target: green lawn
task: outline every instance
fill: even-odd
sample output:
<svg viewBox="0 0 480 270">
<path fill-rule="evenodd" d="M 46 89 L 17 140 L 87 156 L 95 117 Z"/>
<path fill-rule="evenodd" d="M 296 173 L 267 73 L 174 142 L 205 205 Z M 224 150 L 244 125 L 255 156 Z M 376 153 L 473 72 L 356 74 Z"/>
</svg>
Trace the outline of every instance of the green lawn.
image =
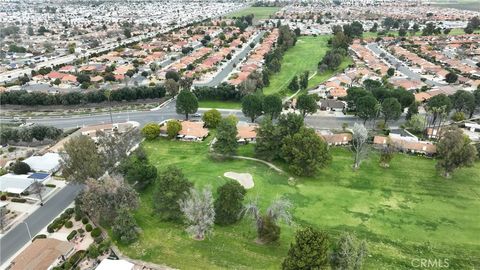
<svg viewBox="0 0 480 270">
<path fill-rule="evenodd" d="M 220 162 L 209 159 L 207 152 L 207 142 L 199 143 L 177 142 L 158 139 L 152 142 L 144 142 L 145 149 L 152 163 L 160 169 L 171 164 L 181 167 L 188 178 L 198 187 L 210 185 L 215 189 L 227 181 L 222 175 L 228 171 L 252 173 L 256 186 L 247 193 L 248 198 L 258 198 L 263 209 L 274 198 L 281 195 L 291 200 L 294 206 L 293 212 L 295 225 L 291 228 L 282 224 L 282 234 L 278 245 L 258 245 L 254 241 L 256 235 L 250 220 L 244 220 L 235 226 L 215 227 L 213 235 L 205 241 L 193 241 L 184 231 L 185 225 L 160 222 L 152 211 L 152 187 L 141 196 L 141 206 L 135 216 L 143 231 L 138 243 L 128 246 L 120 246 L 121 250 L 130 257 L 183 269 L 278 269 L 297 228 L 308 225 L 327 231 L 335 238 L 342 231 L 354 232 L 360 238 L 367 240 L 369 252 L 364 269 L 412 269 L 411 260 L 424 258 L 431 259 L 449 259 L 450 269 L 472 269 L 480 264 L 478 253 L 480 242 L 478 234 L 480 227 L 479 209 L 480 179 L 480 164 L 456 172 L 451 179 L 446 180 L 437 176 L 434 160 L 400 154 L 396 155 L 388 169 L 381 168 L 378 164 L 378 153 L 372 152 L 357 172 L 352 171 L 352 153 L 339 147 L 332 150 L 333 162 L 314 177 L 297 179 L 297 186 L 288 185 L 287 177 L 278 174 L 264 165 L 250 161 L 239 160 Z M 241 154 L 252 155 L 253 147 L 249 145 L 241 149 Z"/>
<path fill-rule="evenodd" d="M 280 72 L 273 74 L 270 78 L 270 85 L 262 90 L 265 95 L 280 93 L 283 95 L 288 95 L 288 85 L 295 75 L 299 75 L 308 70 L 311 77 L 317 70 L 318 63 L 329 49 L 327 42 L 331 35 L 322 35 L 317 37 L 309 36 L 303 36 L 299 38 L 295 46 L 287 50 L 282 60 Z M 313 87 L 327 80 L 337 72 L 347 67 L 353 61 L 349 58 L 345 58 L 340 67 L 335 71 L 324 72 L 324 73 L 313 76 L 309 82 L 308 88 Z"/>
<path fill-rule="evenodd" d="M 270 14 L 271 16 L 281 9 L 278 7 L 247 7 L 249 8 L 242 9 L 229 14 L 227 16 L 231 18 L 234 17 L 239 17 L 254 14 L 254 19 L 260 20 L 262 19 L 266 19 L 270 18 Z"/>
<path fill-rule="evenodd" d="M 199 105 L 199 108 L 214 108 L 219 109 L 217 108 L 228 109 L 241 109 L 241 102 L 239 101 L 224 101 L 208 100 L 198 101 Z"/>
</svg>

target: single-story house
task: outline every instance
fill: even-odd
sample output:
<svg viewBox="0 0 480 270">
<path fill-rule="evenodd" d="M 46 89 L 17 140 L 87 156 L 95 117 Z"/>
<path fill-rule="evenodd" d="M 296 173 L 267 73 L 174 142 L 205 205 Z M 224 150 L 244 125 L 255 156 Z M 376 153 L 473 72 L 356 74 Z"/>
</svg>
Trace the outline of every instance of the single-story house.
<svg viewBox="0 0 480 270">
<path fill-rule="evenodd" d="M 32 185 L 34 181 L 40 182 L 42 183 L 50 179 L 50 174 L 46 173 L 36 173 L 16 175 L 16 174 L 9 173 L 4 175 L 0 176 L 0 192 L 7 192 L 16 194 L 20 194 L 26 190 Z"/>
<path fill-rule="evenodd" d="M 419 141 L 418 139 L 411 137 L 405 137 L 398 135 L 394 134 L 390 134 L 388 137 L 384 136 L 375 136 L 373 141 L 374 145 L 381 146 L 385 146 L 390 142 L 395 147 L 401 151 L 406 152 L 414 153 L 418 153 L 426 155 L 434 155 L 436 152 L 436 147 L 433 143 L 426 141 Z"/>
<path fill-rule="evenodd" d="M 323 110 L 329 111 L 342 112 L 347 107 L 347 103 L 343 101 L 331 99 L 324 99 L 319 101 L 320 109 Z"/>
<path fill-rule="evenodd" d="M 74 251 L 74 245 L 68 242 L 59 240 L 52 238 L 46 238 L 44 239 L 37 239 L 32 243 L 16 257 L 13 260 L 10 265 L 10 270 L 46 270 L 50 269 L 71 255 Z"/>
<path fill-rule="evenodd" d="M 96 270 L 133 270 L 135 265 L 125 260 L 113 260 L 106 258 L 107 259 L 102 260 L 98 266 L 97 265 Z"/>
<path fill-rule="evenodd" d="M 177 135 L 177 139 L 185 141 L 201 141 L 207 137 L 209 133 L 208 129 L 204 127 L 204 123 L 200 121 L 196 122 L 190 121 L 181 121 L 182 128 Z M 167 136 L 167 121 L 163 121 L 160 125 L 160 136 Z"/>
<path fill-rule="evenodd" d="M 329 146 L 333 145 L 335 146 L 342 145 L 346 145 L 352 142 L 352 134 L 347 132 L 343 133 L 337 133 L 337 134 L 330 132 L 321 131 L 317 131 L 317 133 Z"/>
<path fill-rule="evenodd" d="M 256 125 L 244 124 L 239 124 L 241 123 L 237 124 L 237 133 L 238 131 L 237 138 L 239 143 L 242 143 L 255 142 L 257 133 L 256 130 L 257 126 Z"/>
<path fill-rule="evenodd" d="M 60 162 L 61 158 L 59 154 L 55 153 L 47 153 L 42 156 L 32 156 L 24 160 L 24 162 L 28 164 L 33 171 L 40 172 L 45 172 L 51 174 L 55 173 L 56 172 L 60 169 Z"/>
</svg>

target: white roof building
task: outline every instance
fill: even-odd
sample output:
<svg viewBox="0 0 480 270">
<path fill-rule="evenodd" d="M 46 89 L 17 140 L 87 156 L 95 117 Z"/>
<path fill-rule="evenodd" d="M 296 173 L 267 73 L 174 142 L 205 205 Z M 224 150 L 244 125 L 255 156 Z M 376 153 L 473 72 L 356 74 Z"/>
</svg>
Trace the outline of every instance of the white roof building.
<svg viewBox="0 0 480 270">
<path fill-rule="evenodd" d="M 30 187 L 34 181 L 43 182 L 49 179 L 49 175 L 44 173 L 22 174 L 18 175 L 11 173 L 0 176 L 0 192 L 7 192 L 16 194 L 20 194 Z"/>
<path fill-rule="evenodd" d="M 57 153 L 47 153 L 42 156 L 32 156 L 24 160 L 24 162 L 28 164 L 32 170 L 38 172 L 55 173 L 60 167 L 60 162 L 61 158 L 59 154 Z"/>
<path fill-rule="evenodd" d="M 101 263 L 97 266 L 96 270 L 130 270 L 134 269 L 134 264 L 131 263 L 125 260 L 115 260 L 105 259 L 101 261 Z"/>
</svg>

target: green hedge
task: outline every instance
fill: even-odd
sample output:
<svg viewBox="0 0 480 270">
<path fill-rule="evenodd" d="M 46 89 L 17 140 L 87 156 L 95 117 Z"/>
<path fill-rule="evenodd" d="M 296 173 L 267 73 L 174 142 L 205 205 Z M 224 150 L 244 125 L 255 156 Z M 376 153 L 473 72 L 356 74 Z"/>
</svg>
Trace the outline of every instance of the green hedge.
<svg viewBox="0 0 480 270">
<path fill-rule="evenodd" d="M 21 203 L 25 203 L 27 200 L 23 198 L 12 198 L 11 201 L 14 202 Z"/>
<path fill-rule="evenodd" d="M 54 188 L 57 186 L 54 184 L 45 184 L 46 187 Z"/>
<path fill-rule="evenodd" d="M 36 239 L 44 239 L 48 237 L 44 234 L 39 234 L 35 236 L 32 240 L 33 243 Z"/>
<path fill-rule="evenodd" d="M 67 236 L 67 240 L 69 241 L 74 238 L 77 234 L 78 232 L 75 230 L 74 230 Z"/>
<path fill-rule="evenodd" d="M 101 229 L 99 228 L 95 228 L 91 231 L 91 235 L 94 239 L 95 238 L 101 235 Z"/>
</svg>

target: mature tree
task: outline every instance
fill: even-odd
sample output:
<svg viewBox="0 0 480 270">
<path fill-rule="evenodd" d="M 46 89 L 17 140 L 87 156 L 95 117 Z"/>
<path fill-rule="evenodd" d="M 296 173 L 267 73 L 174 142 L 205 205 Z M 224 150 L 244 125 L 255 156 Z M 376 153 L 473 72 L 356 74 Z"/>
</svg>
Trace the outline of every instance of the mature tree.
<svg viewBox="0 0 480 270">
<path fill-rule="evenodd" d="M 223 118 L 217 128 L 217 135 L 215 143 L 213 144 L 213 148 L 214 152 L 223 156 L 232 156 L 236 154 L 238 146 L 237 135 L 238 133 L 236 125 L 236 122 L 229 120 L 231 119 Z"/>
<path fill-rule="evenodd" d="M 192 114 L 197 112 L 198 108 L 198 100 L 196 96 L 190 91 L 182 90 L 179 94 L 177 98 L 176 105 L 176 110 L 177 114 L 183 114 L 185 115 L 185 119 L 188 120 L 189 113 L 190 114 Z"/>
<path fill-rule="evenodd" d="M 124 209 L 133 210 L 138 207 L 138 194 L 131 186 L 124 182 L 123 178 L 118 175 L 113 176 L 107 175 L 97 180 L 95 179 L 87 179 L 85 191 L 80 195 L 81 207 L 82 211 L 89 214 L 90 218 L 97 222 L 104 224 L 110 224 L 116 217 L 119 209 L 126 208 Z"/>
<path fill-rule="evenodd" d="M 269 115 L 272 120 L 278 117 L 282 111 L 282 99 L 277 95 L 268 95 L 270 96 L 266 96 L 263 100 L 263 104 L 262 109 L 263 107 L 263 112 L 267 115 Z"/>
<path fill-rule="evenodd" d="M 278 126 L 281 137 L 283 138 L 290 135 L 292 136 L 298 132 L 300 131 L 300 130 L 304 125 L 304 120 L 302 116 L 294 113 L 286 113 L 288 114 L 281 115 L 278 120 Z"/>
<path fill-rule="evenodd" d="M 181 90 L 185 90 L 190 91 L 193 83 L 193 79 L 191 78 L 185 77 L 181 79 L 180 78 L 179 85 L 181 89 Z"/>
<path fill-rule="evenodd" d="M 476 108 L 480 108 L 480 85 L 476 87 L 478 88 L 473 92 L 475 99 Z M 480 65 L 480 62 L 479 63 Z"/>
<path fill-rule="evenodd" d="M 164 86 L 166 90 L 169 94 L 169 95 L 173 97 L 179 93 L 179 83 L 172 79 L 167 79 L 164 84 Z"/>
<path fill-rule="evenodd" d="M 174 82 L 178 82 L 180 79 L 180 75 L 174 70 L 171 70 L 167 71 L 165 75 L 165 79 L 168 80 L 170 79 L 176 81 Z"/>
<path fill-rule="evenodd" d="M 242 212 L 246 215 L 252 217 L 257 231 L 257 242 L 262 243 L 269 243 L 274 242 L 278 240 L 280 236 L 280 228 L 278 222 L 282 221 L 287 224 L 291 224 L 292 220 L 290 211 L 292 204 L 286 199 L 278 198 L 273 201 L 264 214 L 262 214 L 258 205 L 257 202 L 251 202 L 247 204 L 244 208 Z"/>
<path fill-rule="evenodd" d="M 424 116 L 417 114 L 415 114 L 407 121 L 406 126 L 411 130 L 416 133 L 420 133 L 420 132 L 424 131 L 424 130 L 426 126 L 426 120 Z"/>
<path fill-rule="evenodd" d="M 157 177 L 157 170 L 155 166 L 149 163 L 146 155 L 144 155 L 143 150 L 139 150 L 132 154 L 131 157 L 124 161 L 121 166 L 121 170 L 125 177 L 125 180 L 133 187 L 138 190 L 143 190 L 155 181 Z"/>
<path fill-rule="evenodd" d="M 300 110 L 301 115 L 304 117 L 308 114 L 312 114 L 318 111 L 318 105 L 313 95 L 303 94 L 298 97 L 296 105 L 296 108 Z"/>
<path fill-rule="evenodd" d="M 245 188 L 236 181 L 231 180 L 226 183 L 218 188 L 217 191 L 218 196 L 214 203 L 216 216 L 215 219 L 215 223 L 221 225 L 228 225 L 233 224 L 240 219 L 240 214 L 243 208 L 243 202 L 246 192 Z"/>
<path fill-rule="evenodd" d="M 201 191 L 191 188 L 189 193 L 186 193 L 184 198 L 179 201 L 180 209 L 184 215 L 188 226 L 186 230 L 189 233 L 197 240 L 203 240 L 207 234 L 212 231 L 215 219 L 214 200 L 212 195 L 211 188 L 207 186 Z"/>
<path fill-rule="evenodd" d="M 216 128 L 219 124 L 222 118 L 221 114 L 218 110 L 214 109 L 212 109 L 207 111 L 203 114 L 202 119 L 205 123 L 206 127 L 212 128 Z"/>
<path fill-rule="evenodd" d="M 139 227 L 137 224 L 135 219 L 132 214 L 130 210 L 126 208 L 121 208 L 117 210 L 117 215 L 113 222 L 112 231 L 113 235 L 117 240 L 123 244 L 130 244 L 138 240 L 138 238 L 140 231 Z"/>
<path fill-rule="evenodd" d="M 159 173 L 158 183 L 154 192 L 153 197 L 154 209 L 161 219 L 165 220 L 174 221 L 179 220 L 182 216 L 178 202 L 186 197 L 186 193 L 194 186 L 184 175 L 181 170 L 173 166 L 169 166 L 163 171 Z"/>
<path fill-rule="evenodd" d="M 363 120 L 364 120 L 364 124 L 369 120 L 375 119 L 376 118 L 378 113 L 377 108 L 378 108 L 377 104 L 378 104 L 377 100 L 371 95 L 368 95 L 361 97 L 355 102 L 356 112 L 359 117 Z"/>
<path fill-rule="evenodd" d="M 351 270 L 358 270 L 362 268 L 363 263 L 364 259 L 367 255 L 367 246 L 365 241 L 361 241 L 357 240 L 355 236 L 348 233 L 341 234 L 341 236 L 334 249 L 333 253 L 331 257 L 331 265 L 332 269 Z"/>
<path fill-rule="evenodd" d="M 427 111 L 433 115 L 432 121 L 432 125 L 436 125 L 435 124 L 439 117 L 440 117 L 445 114 L 449 114 L 452 108 L 452 103 L 450 98 L 444 94 L 438 94 L 440 95 L 436 95 L 429 99 L 426 105 L 427 107 Z"/>
<path fill-rule="evenodd" d="M 395 98 L 386 98 L 382 103 L 382 113 L 384 117 L 385 123 L 386 123 L 390 120 L 398 120 L 400 117 L 402 112 L 402 108 L 400 102 Z"/>
<path fill-rule="evenodd" d="M 182 127 L 181 123 L 177 120 L 169 120 L 167 123 L 167 132 L 168 138 L 172 139 L 175 138 L 182 129 Z"/>
<path fill-rule="evenodd" d="M 348 107 L 352 109 L 355 109 L 357 105 L 358 99 L 365 96 L 371 96 L 371 92 L 361 87 L 351 87 L 347 89 L 347 95 L 346 100 L 348 103 Z"/>
<path fill-rule="evenodd" d="M 304 176 L 310 176 L 316 173 L 320 168 L 325 166 L 331 159 L 327 144 L 317 135 L 313 129 L 302 127 L 297 134 L 286 136 L 283 141 L 282 152 L 282 157 L 287 163 L 290 169 L 294 174 Z"/>
<path fill-rule="evenodd" d="M 394 88 L 396 89 L 391 90 L 389 94 L 393 97 L 397 99 L 400 103 L 402 107 L 402 111 L 405 108 L 409 107 L 412 103 L 415 103 L 415 98 L 414 94 L 402 88 Z"/>
<path fill-rule="evenodd" d="M 309 75 L 309 71 L 304 71 L 300 76 L 298 82 L 300 89 L 304 89 L 303 90 L 307 89 L 308 85 Z"/>
<path fill-rule="evenodd" d="M 26 163 L 22 161 L 18 161 L 18 159 L 12 166 L 12 170 L 14 174 L 26 174 L 30 172 L 31 170 L 30 166 Z"/>
<path fill-rule="evenodd" d="M 158 124 L 154 123 L 148 123 L 142 128 L 141 132 L 144 137 L 148 140 L 152 140 L 158 137 L 160 133 L 160 127 Z"/>
<path fill-rule="evenodd" d="M 311 227 L 306 228 L 298 231 L 295 237 L 295 243 L 291 244 L 287 255 L 282 264 L 282 270 L 321 269 L 325 269 L 329 262 L 329 243 L 328 236 L 325 232 L 321 232 Z"/>
<path fill-rule="evenodd" d="M 298 79 L 299 78 L 295 75 L 290 82 L 288 86 L 288 89 L 293 92 L 296 92 L 299 88 Z"/>
<path fill-rule="evenodd" d="M 61 154 L 62 175 L 71 181 L 83 183 L 89 178 L 99 178 L 104 172 L 103 164 L 101 155 L 97 151 L 97 147 L 94 141 L 89 136 L 82 135 L 69 139 L 64 145 L 64 150 Z"/>
<path fill-rule="evenodd" d="M 413 115 L 418 114 L 419 111 L 418 110 L 419 104 L 416 102 L 412 102 L 408 108 L 408 110 L 406 116 L 406 120 L 410 120 Z"/>
<path fill-rule="evenodd" d="M 279 157 L 282 144 L 282 137 L 280 134 L 280 129 L 271 122 L 273 121 L 268 118 L 264 118 L 256 130 L 257 134 L 255 146 L 255 153 L 257 157 L 270 161 Z"/>
<path fill-rule="evenodd" d="M 353 128 L 352 131 L 353 132 L 352 139 L 352 147 L 354 151 L 354 164 L 353 168 L 358 169 L 363 158 L 365 157 L 366 153 L 366 144 L 368 137 L 368 132 L 364 125 L 355 123 Z"/>
<path fill-rule="evenodd" d="M 455 83 L 458 79 L 458 75 L 452 72 L 448 73 L 445 77 L 445 80 L 446 82 L 452 84 L 450 83 Z"/>
<path fill-rule="evenodd" d="M 116 164 L 127 158 L 127 157 L 130 152 L 139 142 L 141 136 L 137 128 L 134 128 L 127 131 L 122 134 L 115 132 L 112 134 L 108 134 L 104 132 L 97 132 L 97 142 L 99 150 L 103 160 L 104 166 L 107 171 L 112 171 Z"/>
<path fill-rule="evenodd" d="M 262 115 L 263 109 L 263 99 L 261 95 L 257 94 L 249 94 L 242 99 L 242 111 L 245 116 L 250 118 L 252 122 L 254 122 L 256 118 Z"/>
<path fill-rule="evenodd" d="M 471 143 L 470 139 L 464 135 L 462 131 L 456 127 L 449 127 L 442 130 L 441 138 L 437 144 L 437 152 L 439 159 L 437 163 L 437 168 L 442 171 L 443 177 L 449 177 L 452 172 L 459 168 L 473 165 L 477 154 L 476 149 Z"/>
<path fill-rule="evenodd" d="M 456 92 L 451 97 L 451 98 L 453 104 L 453 108 L 458 112 L 463 112 L 469 115 L 469 119 L 470 118 L 472 117 L 475 110 L 476 104 L 475 97 L 473 93 L 463 90 L 459 90 Z"/>
</svg>

